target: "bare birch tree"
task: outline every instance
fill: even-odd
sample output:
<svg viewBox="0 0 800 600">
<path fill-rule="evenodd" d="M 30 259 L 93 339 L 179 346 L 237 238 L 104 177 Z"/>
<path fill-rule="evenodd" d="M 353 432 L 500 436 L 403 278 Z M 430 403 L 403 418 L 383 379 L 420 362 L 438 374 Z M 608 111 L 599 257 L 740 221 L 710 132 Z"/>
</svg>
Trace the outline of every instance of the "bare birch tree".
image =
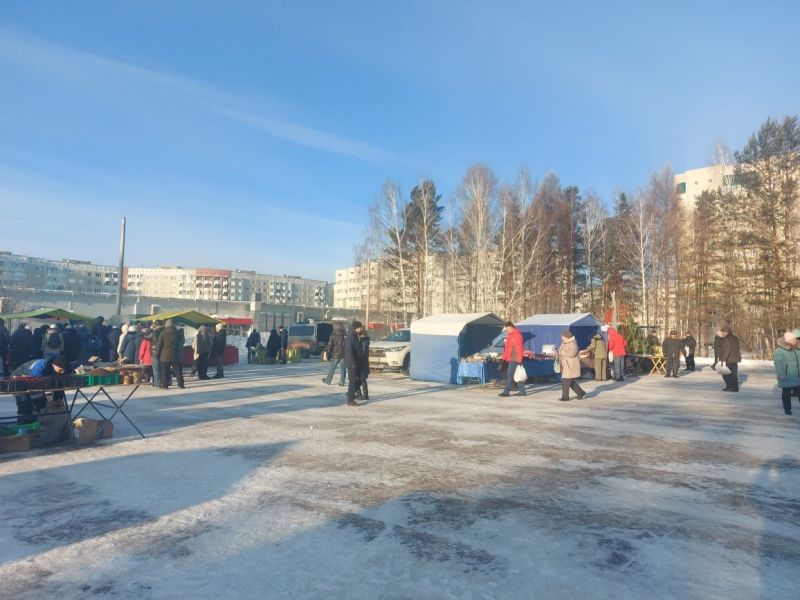
<svg viewBox="0 0 800 600">
<path fill-rule="evenodd" d="M 607 231 L 608 213 L 605 206 L 595 192 L 590 190 L 585 196 L 582 213 L 580 234 L 582 238 L 585 255 L 587 275 L 586 281 L 588 286 L 589 298 L 589 311 L 596 315 L 597 308 L 595 294 L 595 287 L 597 279 L 597 262 L 602 260 L 602 252 Z"/>
</svg>

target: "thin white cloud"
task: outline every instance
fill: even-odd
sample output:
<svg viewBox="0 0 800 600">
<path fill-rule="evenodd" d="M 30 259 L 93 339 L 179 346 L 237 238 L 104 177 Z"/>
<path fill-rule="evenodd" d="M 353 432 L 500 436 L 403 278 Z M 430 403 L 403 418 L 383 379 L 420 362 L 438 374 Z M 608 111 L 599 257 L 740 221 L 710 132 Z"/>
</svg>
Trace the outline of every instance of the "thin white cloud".
<svg viewBox="0 0 800 600">
<path fill-rule="evenodd" d="M 301 146 L 325 152 L 352 157 L 371 162 L 381 163 L 401 160 L 396 154 L 355 139 L 268 116 L 246 108 L 246 101 L 206 83 L 108 58 L 73 48 L 54 44 L 20 34 L 0 24 L 0 61 L 39 72 L 82 86 L 105 87 L 114 82 L 147 85 L 155 89 L 178 95 L 203 107 L 213 113 L 267 135 Z"/>
</svg>

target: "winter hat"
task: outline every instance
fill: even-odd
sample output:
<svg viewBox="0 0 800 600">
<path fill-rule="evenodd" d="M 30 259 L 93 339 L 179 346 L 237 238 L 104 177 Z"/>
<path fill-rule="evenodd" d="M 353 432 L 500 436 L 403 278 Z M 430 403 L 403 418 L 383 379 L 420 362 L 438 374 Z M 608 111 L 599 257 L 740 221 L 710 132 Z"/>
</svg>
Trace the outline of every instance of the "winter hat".
<svg viewBox="0 0 800 600">
<path fill-rule="evenodd" d="M 49 330 L 58 330 L 58 328 L 55 324 L 51 324 L 49 327 Z"/>
<path fill-rule="evenodd" d="M 789 344 L 791 344 L 795 342 L 797 338 L 794 332 L 790 331 L 786 331 L 783 337 L 785 342 Z"/>
<path fill-rule="evenodd" d="M 216 331 L 220 331 L 224 328 L 224 324 L 222 323 L 217 323 L 215 327 Z"/>
</svg>

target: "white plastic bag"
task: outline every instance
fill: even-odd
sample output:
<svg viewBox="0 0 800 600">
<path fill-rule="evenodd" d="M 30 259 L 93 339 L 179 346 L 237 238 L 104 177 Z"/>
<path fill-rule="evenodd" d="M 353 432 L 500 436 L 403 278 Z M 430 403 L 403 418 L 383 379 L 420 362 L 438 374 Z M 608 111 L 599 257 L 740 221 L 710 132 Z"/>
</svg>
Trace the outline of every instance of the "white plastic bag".
<svg viewBox="0 0 800 600">
<path fill-rule="evenodd" d="M 724 376 L 730 375 L 731 374 L 731 370 L 725 365 L 723 364 L 717 368 L 718 373 L 719 373 Z"/>
<path fill-rule="evenodd" d="M 559 358 L 554 361 L 553 369 L 554 367 L 554 373 L 558 374 L 559 373 L 561 372 L 561 367 Z"/>
<path fill-rule="evenodd" d="M 527 381 L 528 376 L 526 371 L 523 365 L 520 364 L 516 367 L 513 378 L 515 382 L 519 383 L 523 383 Z"/>
</svg>

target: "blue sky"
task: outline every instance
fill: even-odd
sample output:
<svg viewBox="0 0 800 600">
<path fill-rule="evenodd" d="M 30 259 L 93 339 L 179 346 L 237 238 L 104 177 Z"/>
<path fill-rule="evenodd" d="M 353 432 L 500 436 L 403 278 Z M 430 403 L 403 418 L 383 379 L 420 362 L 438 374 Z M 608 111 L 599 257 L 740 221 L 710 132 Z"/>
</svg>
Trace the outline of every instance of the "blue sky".
<svg viewBox="0 0 800 600">
<path fill-rule="evenodd" d="M 0 249 L 53 258 L 67 257 L 114 264 L 120 216 L 129 221 L 127 264 L 138 266 L 161 264 L 243 268 L 331 279 L 335 268 L 349 265 L 372 200 L 388 177 L 398 180 L 406 193 L 421 177 L 433 177 L 444 196 L 452 194 L 468 166 L 481 160 L 507 181 L 524 165 L 537 180 L 554 170 L 564 183 L 595 190 L 608 201 L 615 188 L 634 189 L 667 163 L 677 171 L 709 164 L 715 142 L 723 141 L 736 150 L 767 117 L 798 113 L 800 96 L 796 26 L 800 19 L 800 2 L 401 2 L 91 1 L 3 0 L 0 9 L 0 202 L 4 222 Z"/>
</svg>

